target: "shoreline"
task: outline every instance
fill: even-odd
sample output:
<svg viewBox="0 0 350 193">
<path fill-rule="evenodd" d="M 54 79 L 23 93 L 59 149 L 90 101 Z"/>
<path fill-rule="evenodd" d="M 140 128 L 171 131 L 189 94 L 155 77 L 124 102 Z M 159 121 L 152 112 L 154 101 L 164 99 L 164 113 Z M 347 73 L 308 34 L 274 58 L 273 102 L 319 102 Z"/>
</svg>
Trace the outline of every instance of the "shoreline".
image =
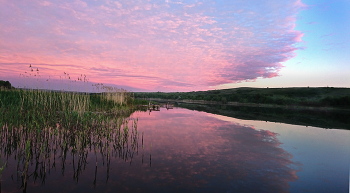
<svg viewBox="0 0 350 193">
<path fill-rule="evenodd" d="M 287 109 L 304 110 L 311 110 L 332 111 L 350 111 L 350 109 L 338 108 L 324 106 L 316 107 L 312 106 L 292 105 L 284 105 L 270 104 L 254 103 L 250 103 L 230 102 L 224 103 L 215 101 L 195 100 L 188 99 L 178 100 L 171 99 L 153 98 L 135 98 L 138 99 L 150 101 L 161 102 L 183 103 L 196 104 L 222 105 L 237 106 L 260 107 L 269 108 L 283 108 Z"/>
</svg>

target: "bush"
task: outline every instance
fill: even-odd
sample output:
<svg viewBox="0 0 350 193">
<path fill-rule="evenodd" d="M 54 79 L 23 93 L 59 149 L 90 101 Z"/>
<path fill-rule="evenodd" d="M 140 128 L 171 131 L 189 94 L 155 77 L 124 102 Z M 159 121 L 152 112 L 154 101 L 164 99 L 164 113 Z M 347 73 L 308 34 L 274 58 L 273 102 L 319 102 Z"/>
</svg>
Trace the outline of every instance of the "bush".
<svg viewBox="0 0 350 193">
<path fill-rule="evenodd" d="M 222 103 L 225 104 L 227 103 L 227 101 L 226 97 L 222 97 L 221 100 Z"/>
<path fill-rule="evenodd" d="M 327 97 L 321 100 L 324 103 L 328 105 L 334 106 L 345 107 L 349 107 L 350 105 L 350 96 L 345 96 L 341 97 Z"/>
<path fill-rule="evenodd" d="M 12 87 L 10 82 L 8 81 L 6 81 L 0 80 L 0 87 L 7 88 L 7 89 L 11 89 Z"/>
</svg>

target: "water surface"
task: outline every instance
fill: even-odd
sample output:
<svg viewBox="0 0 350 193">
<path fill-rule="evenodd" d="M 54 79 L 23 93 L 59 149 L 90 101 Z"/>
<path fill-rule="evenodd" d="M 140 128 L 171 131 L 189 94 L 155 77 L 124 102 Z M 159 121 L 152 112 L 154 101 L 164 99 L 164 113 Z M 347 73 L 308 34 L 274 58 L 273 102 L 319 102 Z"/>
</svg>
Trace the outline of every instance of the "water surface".
<svg viewBox="0 0 350 193">
<path fill-rule="evenodd" d="M 349 174 L 350 130 L 326 129 L 262 121 L 243 120 L 215 114 L 179 108 L 169 109 L 162 108 L 158 111 L 136 112 L 129 119 L 137 120 L 137 134 L 131 134 L 134 140 L 133 144 L 129 142 L 123 149 L 118 149 L 113 141 L 109 143 L 105 150 L 97 148 L 88 149 L 84 152 L 76 152 L 71 148 L 65 151 L 65 159 L 62 159 L 62 148 L 57 148 L 57 155 L 50 154 L 50 161 L 40 162 L 32 161 L 29 165 L 29 175 L 26 192 L 113 192 L 117 191 L 126 192 L 349 192 Z M 6 152 L 7 165 L 3 173 L 1 185 L 2 192 L 24 192 L 22 179 L 18 174 L 18 159 L 14 146 L 10 151 L 7 144 L 2 143 L 2 163 Z"/>
</svg>

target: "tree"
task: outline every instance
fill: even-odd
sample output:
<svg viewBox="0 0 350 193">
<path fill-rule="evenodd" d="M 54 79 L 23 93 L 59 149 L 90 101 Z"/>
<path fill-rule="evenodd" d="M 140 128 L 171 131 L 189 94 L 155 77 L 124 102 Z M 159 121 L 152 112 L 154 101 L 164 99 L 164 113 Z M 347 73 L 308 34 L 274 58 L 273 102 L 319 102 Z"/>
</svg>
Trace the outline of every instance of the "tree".
<svg viewBox="0 0 350 193">
<path fill-rule="evenodd" d="M 8 81 L 6 81 L 0 80 L 0 87 L 5 87 L 3 88 L 11 89 L 12 87 L 10 82 Z"/>
</svg>

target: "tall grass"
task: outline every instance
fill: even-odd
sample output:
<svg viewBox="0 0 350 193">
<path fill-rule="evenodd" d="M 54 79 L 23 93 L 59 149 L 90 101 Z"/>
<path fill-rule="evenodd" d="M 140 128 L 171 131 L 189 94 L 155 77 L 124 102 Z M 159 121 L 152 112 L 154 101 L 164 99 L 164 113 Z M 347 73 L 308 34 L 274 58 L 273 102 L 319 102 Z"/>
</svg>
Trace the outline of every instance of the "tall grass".
<svg viewBox="0 0 350 193">
<path fill-rule="evenodd" d="M 128 117 L 136 110 L 133 97 L 130 93 L 123 89 L 105 86 L 102 84 L 96 84 L 100 93 L 74 92 L 61 90 L 57 91 L 33 89 L 17 89 L 4 87 L 0 87 L 0 181 L 3 170 L 6 170 L 7 165 L 1 165 L 2 159 L 1 155 L 5 155 L 7 159 L 14 153 L 17 157 L 18 162 L 17 164 L 18 178 L 22 178 L 22 187 L 25 191 L 30 175 L 35 180 L 38 178 L 45 181 L 46 171 L 54 166 L 55 162 L 56 152 L 60 152 L 59 156 L 62 160 L 63 165 L 62 170 L 64 173 L 64 165 L 67 153 L 70 152 L 73 156 L 73 164 L 75 155 L 80 165 L 74 172 L 74 178 L 78 181 L 79 176 L 85 168 L 87 161 L 87 155 L 93 148 L 96 154 L 100 152 L 103 158 L 102 161 L 107 160 L 107 166 L 110 162 L 110 155 L 118 156 L 126 161 L 131 161 L 134 153 L 138 148 L 138 143 L 137 120 L 130 121 Z M 39 77 L 39 68 L 34 73 L 33 66 L 29 65 L 30 71 L 35 77 Z M 34 162 L 41 165 L 41 168 L 33 167 L 28 164 Z M 78 81 L 87 81 L 86 75 L 78 77 Z M 65 77 L 70 78 L 69 74 L 64 73 Z M 96 156 L 96 172 L 97 170 L 97 154 Z M 52 160 L 54 164 L 50 166 Z M 22 75 L 31 78 L 30 76 Z"/>
<path fill-rule="evenodd" d="M 106 86 L 102 84 L 95 84 L 96 88 L 97 88 L 98 92 L 90 95 L 91 105 L 90 107 L 95 111 L 101 111 L 111 113 L 117 113 L 126 109 L 134 108 L 134 98 L 132 94 L 123 89 L 119 89 L 115 87 L 107 86 Z"/>
<path fill-rule="evenodd" d="M 117 104 L 122 105 L 126 103 L 129 96 L 130 97 L 131 97 L 130 93 L 123 89 L 119 89 L 115 87 L 109 86 L 104 86 L 104 84 L 102 88 L 103 90 L 102 95 L 103 99 L 107 100 L 108 101 L 112 101 Z"/>
<path fill-rule="evenodd" d="M 41 111 L 47 112 L 51 111 L 52 112 L 62 111 L 77 112 L 82 113 L 89 110 L 90 101 L 90 97 L 87 93 L 67 92 L 57 92 L 37 90 L 20 90 L 20 97 L 21 103 L 20 108 L 22 109 L 26 108 L 41 109 Z"/>
<path fill-rule="evenodd" d="M 98 84 L 101 88 L 101 93 L 95 93 L 59 91 L 32 89 L 12 89 L 0 88 L 0 112 L 3 116 L 0 117 L 0 126 L 5 125 L 11 125 L 18 127 L 35 128 L 39 130 L 46 127 L 53 127 L 58 123 L 65 127 L 81 127 L 86 119 L 91 119 L 93 114 L 104 114 L 108 116 L 111 114 L 120 116 L 129 115 L 135 110 L 134 103 L 133 105 L 134 100 L 131 94 L 125 90 L 106 86 L 102 84 Z"/>
<path fill-rule="evenodd" d="M 59 123 L 63 124 L 66 127 L 80 127 L 83 123 L 85 119 L 90 119 L 92 115 L 101 114 L 108 116 L 112 114 L 117 115 L 130 115 L 135 109 L 132 102 L 133 100 L 127 92 L 123 90 L 111 93 L 103 93 L 95 94 L 71 92 L 58 92 L 38 90 L 22 90 L 18 89 L 6 90 L 0 90 L 0 113 L 4 116 L 0 116 L 0 126 L 6 124 L 10 124 L 17 127 L 24 126 L 28 128 L 33 128 L 52 127 Z"/>
<path fill-rule="evenodd" d="M 17 178 L 22 180 L 22 187 L 25 191 L 27 187 L 28 180 L 32 180 L 40 179 L 45 181 L 47 173 L 46 171 L 54 166 L 49 163 L 55 163 L 56 152 L 60 152 L 59 157 L 63 160 L 62 172 L 64 172 L 64 164 L 66 159 L 66 155 L 70 152 L 77 159 L 79 164 L 75 170 L 74 175 L 74 179 L 78 180 L 79 176 L 83 171 L 87 163 L 86 159 L 89 152 L 94 149 L 96 156 L 96 172 L 97 170 L 97 153 L 101 152 L 102 162 L 107 161 L 107 166 L 109 171 L 110 157 L 114 155 L 131 162 L 135 151 L 137 154 L 138 144 L 137 122 L 134 120 L 130 122 L 128 118 L 136 109 L 134 108 L 132 95 L 126 90 L 103 86 L 100 93 L 93 93 L 95 94 L 76 92 L 56 91 L 33 89 L 14 89 L 0 88 L 0 132 L 0 156 L 4 154 L 7 159 L 12 155 L 16 155 L 18 161 L 17 166 Z M 7 165 L 0 165 L 0 181 L 2 171 L 6 171 Z M 40 168 L 31 166 L 33 162 L 41 165 Z"/>
</svg>

